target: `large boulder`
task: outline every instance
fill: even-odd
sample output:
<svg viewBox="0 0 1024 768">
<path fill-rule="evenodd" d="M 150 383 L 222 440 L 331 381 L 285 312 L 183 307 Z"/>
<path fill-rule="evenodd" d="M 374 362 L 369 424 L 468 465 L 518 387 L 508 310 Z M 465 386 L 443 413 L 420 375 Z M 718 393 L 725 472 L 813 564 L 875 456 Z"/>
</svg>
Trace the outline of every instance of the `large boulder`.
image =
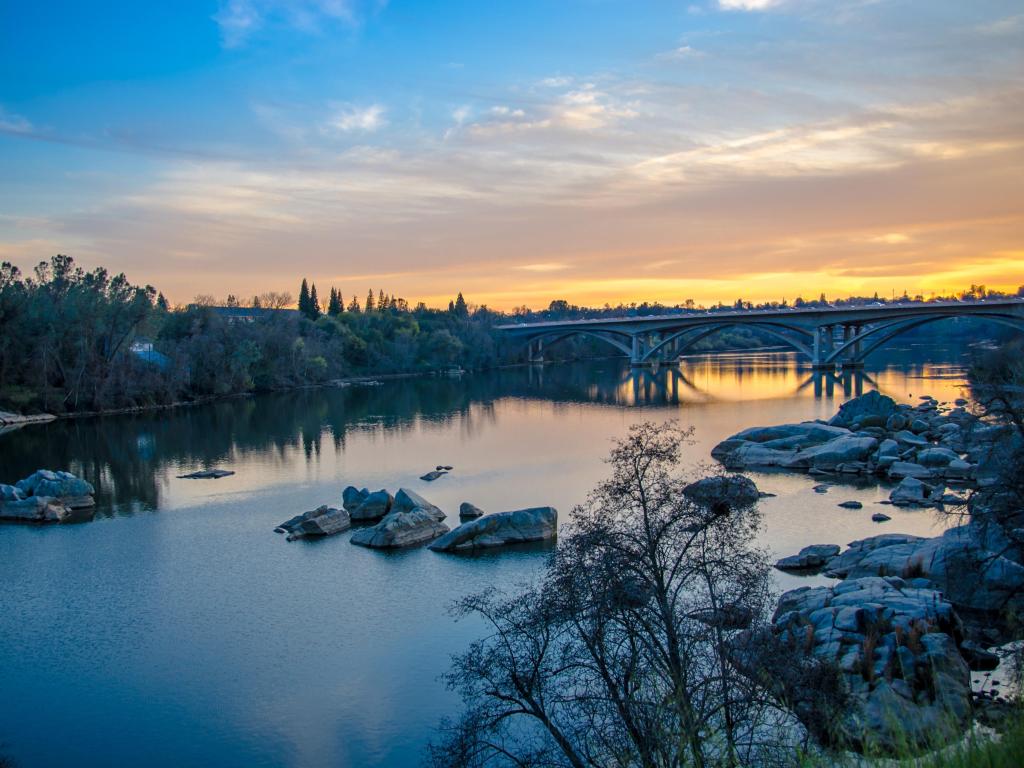
<svg viewBox="0 0 1024 768">
<path fill-rule="evenodd" d="M 879 445 L 878 439 L 869 436 L 845 435 L 833 439 L 827 442 L 800 451 L 782 466 L 795 469 L 808 469 L 833 470 L 842 464 L 866 461 Z"/>
<path fill-rule="evenodd" d="M 884 427 L 890 417 L 899 411 L 898 406 L 893 399 L 876 391 L 872 391 L 843 403 L 838 412 L 827 423 L 832 426 L 844 427 L 855 431 L 862 428 L 871 426 Z"/>
<path fill-rule="evenodd" d="M 25 497 L 32 496 L 49 497 L 61 499 L 71 509 L 91 506 L 95 503 L 92 498 L 96 490 L 90 483 L 66 471 L 39 470 L 30 476 L 17 482 L 16 487 Z"/>
<path fill-rule="evenodd" d="M 316 509 L 294 517 L 278 526 L 275 531 L 287 534 L 287 540 L 291 541 L 305 537 L 319 537 L 332 535 L 351 528 L 351 521 L 349 511 L 333 508 L 324 505 Z"/>
<path fill-rule="evenodd" d="M 944 447 L 933 447 L 919 450 L 916 455 L 917 463 L 925 467 L 936 467 L 940 468 L 948 466 L 951 462 L 960 460 L 960 456 L 956 452 Z"/>
<path fill-rule="evenodd" d="M 459 513 L 460 519 L 469 520 L 478 518 L 484 516 L 484 511 L 470 502 L 463 502 L 460 504 Z"/>
<path fill-rule="evenodd" d="M 406 488 L 400 488 L 394 499 L 390 512 L 406 512 L 417 508 L 422 509 L 428 512 L 439 522 L 445 520 L 446 514 L 439 508 L 425 499 L 416 492 Z"/>
<path fill-rule="evenodd" d="M 936 741 L 956 738 L 969 723 L 971 708 L 970 673 L 955 644 L 962 631 L 952 605 L 936 590 L 912 586 L 900 577 L 851 579 L 833 587 L 805 587 L 783 594 L 773 619 L 773 630 L 798 653 L 805 653 L 838 666 L 850 705 L 840 716 L 836 738 L 845 747 L 891 753 L 936 746 Z M 812 714 L 797 709 L 797 716 Z"/>
<path fill-rule="evenodd" d="M 365 488 L 359 489 L 353 486 L 348 486 L 343 490 L 342 497 L 343 508 L 351 513 L 360 507 L 370 494 L 369 490 Z"/>
<path fill-rule="evenodd" d="M 387 490 L 382 489 L 371 493 L 368 493 L 361 503 L 350 511 L 352 522 L 374 522 L 380 520 L 391 511 L 394 499 Z"/>
<path fill-rule="evenodd" d="M 756 504 L 760 497 L 757 487 L 750 479 L 740 475 L 722 475 L 703 478 L 688 485 L 683 490 L 683 494 L 692 501 L 719 514 L 727 513 Z"/>
<path fill-rule="evenodd" d="M 825 544 L 805 546 L 798 554 L 782 558 L 775 563 L 775 568 L 785 571 L 810 571 L 819 570 L 840 553 L 839 545 Z"/>
<path fill-rule="evenodd" d="M 448 526 L 438 521 L 435 514 L 428 509 L 416 508 L 389 512 L 377 525 L 357 530 L 350 539 L 352 544 L 373 548 L 398 548 L 414 546 L 428 542 L 449 531 Z"/>
<path fill-rule="evenodd" d="M 906 476 L 900 482 L 890 493 L 890 501 L 896 506 L 921 506 L 928 505 L 932 488 L 917 478 Z"/>
<path fill-rule="evenodd" d="M 552 507 L 539 507 L 492 514 L 463 524 L 433 542 L 429 549 L 446 552 L 464 552 L 513 544 L 554 539 L 557 534 L 557 511 Z"/>
</svg>

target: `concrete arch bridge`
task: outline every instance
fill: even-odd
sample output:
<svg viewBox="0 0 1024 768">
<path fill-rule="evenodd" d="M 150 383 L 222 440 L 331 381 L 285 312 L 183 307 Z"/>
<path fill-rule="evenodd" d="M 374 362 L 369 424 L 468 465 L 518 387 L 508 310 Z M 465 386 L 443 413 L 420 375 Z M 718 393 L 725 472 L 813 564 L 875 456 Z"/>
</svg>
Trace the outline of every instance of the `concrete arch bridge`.
<svg viewBox="0 0 1024 768">
<path fill-rule="evenodd" d="M 948 318 L 969 317 L 987 320 L 1024 332 L 1024 297 L 960 302 L 913 303 L 803 309 L 793 308 L 697 313 L 671 315 L 510 324 L 497 326 L 501 332 L 528 345 L 530 361 L 542 362 L 544 348 L 569 337 L 581 336 L 599 339 L 628 356 L 632 366 L 677 364 L 679 358 L 700 341 L 724 330 L 739 327 L 757 329 L 807 357 L 815 368 L 860 367 L 870 353 L 906 331 Z"/>
</svg>

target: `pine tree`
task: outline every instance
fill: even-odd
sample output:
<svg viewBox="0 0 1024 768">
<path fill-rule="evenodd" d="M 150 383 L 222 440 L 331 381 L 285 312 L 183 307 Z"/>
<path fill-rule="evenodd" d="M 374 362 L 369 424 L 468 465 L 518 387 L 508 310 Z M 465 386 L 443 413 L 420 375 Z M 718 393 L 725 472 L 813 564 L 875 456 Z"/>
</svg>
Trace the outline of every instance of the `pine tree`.
<svg viewBox="0 0 1024 768">
<path fill-rule="evenodd" d="M 468 317 L 468 307 L 461 292 L 459 292 L 454 304 L 454 313 L 459 317 L 463 318 Z"/>
<path fill-rule="evenodd" d="M 339 291 L 332 287 L 327 311 L 329 316 L 338 316 L 343 310 L 344 306 L 342 297 Z"/>
<path fill-rule="evenodd" d="M 157 309 L 164 312 L 169 311 L 170 308 L 169 303 L 166 298 L 161 291 L 158 295 L 156 302 Z"/>
<path fill-rule="evenodd" d="M 347 309 L 348 312 L 355 314 L 360 314 L 361 310 L 358 300 L 354 294 Z"/>
<path fill-rule="evenodd" d="M 308 315 L 310 319 L 315 321 L 317 319 L 321 316 L 322 312 L 318 299 L 316 285 L 312 284 L 309 301 L 309 310 Z"/>
<path fill-rule="evenodd" d="M 387 307 L 387 302 L 385 294 L 383 289 L 379 289 L 378 295 L 377 304 L 378 311 L 382 312 L 386 311 Z"/>
<path fill-rule="evenodd" d="M 368 313 L 374 311 L 375 305 L 374 295 L 372 289 L 369 289 L 365 304 L 365 312 Z"/>
<path fill-rule="evenodd" d="M 300 289 L 298 301 L 298 311 L 304 316 L 309 317 L 310 309 L 310 293 L 308 284 L 306 279 L 303 278 Z"/>
<path fill-rule="evenodd" d="M 448 308 L 448 312 L 454 314 L 455 311 L 454 302 L 450 300 L 449 303 Z"/>
</svg>

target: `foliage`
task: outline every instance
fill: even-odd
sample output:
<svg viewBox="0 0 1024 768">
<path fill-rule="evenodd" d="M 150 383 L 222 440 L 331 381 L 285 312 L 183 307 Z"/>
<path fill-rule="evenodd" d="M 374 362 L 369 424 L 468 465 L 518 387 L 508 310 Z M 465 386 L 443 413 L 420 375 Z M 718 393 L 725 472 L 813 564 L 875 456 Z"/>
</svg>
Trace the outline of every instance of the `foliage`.
<svg viewBox="0 0 1024 768">
<path fill-rule="evenodd" d="M 716 766 L 737 766 L 766 756 L 789 738 L 778 688 L 740 670 L 757 655 L 769 601 L 767 559 L 752 543 L 760 521 L 755 505 L 703 504 L 685 494 L 686 481 L 676 473 L 680 444 L 689 436 L 672 425 L 643 424 L 634 427 L 611 453 L 612 476 L 593 492 L 560 533 L 560 544 L 540 582 L 510 596 L 489 590 L 458 602 L 457 613 L 481 617 L 491 633 L 454 659 L 447 683 L 462 696 L 466 708 L 458 721 L 444 723 L 445 740 L 430 747 L 429 762 L 436 766 Z"/>
</svg>

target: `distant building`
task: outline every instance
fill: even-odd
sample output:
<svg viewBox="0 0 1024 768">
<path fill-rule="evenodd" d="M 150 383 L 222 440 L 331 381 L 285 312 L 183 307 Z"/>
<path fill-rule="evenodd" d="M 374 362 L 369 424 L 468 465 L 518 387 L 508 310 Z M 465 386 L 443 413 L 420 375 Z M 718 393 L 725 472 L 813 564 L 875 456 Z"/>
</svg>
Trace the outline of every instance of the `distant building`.
<svg viewBox="0 0 1024 768">
<path fill-rule="evenodd" d="M 297 317 L 300 312 L 296 309 L 278 309 L 254 307 L 225 307 L 213 306 L 208 308 L 216 314 L 224 318 L 230 323 L 241 322 L 250 323 L 271 317 Z"/>
<path fill-rule="evenodd" d="M 153 342 L 147 339 L 138 339 L 130 345 L 129 350 L 131 354 L 135 355 L 138 359 L 151 364 L 159 368 L 164 369 L 168 367 L 170 363 L 169 358 L 154 349 Z"/>
</svg>

